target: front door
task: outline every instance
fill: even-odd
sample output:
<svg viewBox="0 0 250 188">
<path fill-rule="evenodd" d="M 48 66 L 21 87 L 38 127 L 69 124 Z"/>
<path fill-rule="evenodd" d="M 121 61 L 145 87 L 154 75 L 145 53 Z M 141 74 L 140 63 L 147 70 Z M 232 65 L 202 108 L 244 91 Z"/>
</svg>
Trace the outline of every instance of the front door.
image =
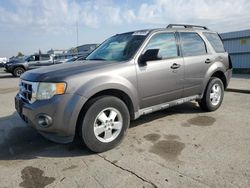
<svg viewBox="0 0 250 188">
<path fill-rule="evenodd" d="M 178 47 L 176 41 L 175 33 L 171 32 L 161 32 L 153 35 L 150 39 L 148 43 L 142 53 L 143 55 L 147 50 L 154 49 L 159 50 L 158 53 L 159 60 L 150 61 L 146 62 L 146 65 L 140 65 L 138 62 L 137 69 L 138 83 L 138 87 L 140 94 L 141 101 L 140 102 L 140 108 L 143 108 L 163 103 L 170 101 L 175 100 L 182 97 L 183 85 L 183 74 L 184 72 L 183 59 L 184 58 L 180 57 Z"/>
</svg>

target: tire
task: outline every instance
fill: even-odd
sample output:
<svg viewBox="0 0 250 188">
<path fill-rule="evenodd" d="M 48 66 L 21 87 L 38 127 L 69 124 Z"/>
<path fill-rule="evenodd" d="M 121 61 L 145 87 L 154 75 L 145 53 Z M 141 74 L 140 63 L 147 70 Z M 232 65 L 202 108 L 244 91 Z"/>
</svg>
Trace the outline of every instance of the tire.
<svg viewBox="0 0 250 188">
<path fill-rule="evenodd" d="M 90 101 L 87 105 L 87 109 L 85 113 L 82 113 L 84 117 L 81 124 L 79 132 L 80 132 L 80 138 L 84 145 L 94 152 L 103 152 L 111 149 L 115 147 L 120 144 L 124 137 L 129 126 L 130 122 L 130 117 L 128 109 L 124 102 L 118 98 L 111 96 L 102 96 L 97 98 Z"/>
<path fill-rule="evenodd" d="M 209 112 L 217 110 L 220 107 L 224 97 L 224 86 L 220 78 L 213 77 L 212 78 L 211 77 L 204 93 L 203 97 L 199 103 L 199 106 L 205 111 Z"/>
<path fill-rule="evenodd" d="M 25 71 L 25 69 L 21 67 L 16 67 L 13 71 L 13 75 L 16 77 L 20 77 L 22 73 L 23 74 Z"/>
</svg>

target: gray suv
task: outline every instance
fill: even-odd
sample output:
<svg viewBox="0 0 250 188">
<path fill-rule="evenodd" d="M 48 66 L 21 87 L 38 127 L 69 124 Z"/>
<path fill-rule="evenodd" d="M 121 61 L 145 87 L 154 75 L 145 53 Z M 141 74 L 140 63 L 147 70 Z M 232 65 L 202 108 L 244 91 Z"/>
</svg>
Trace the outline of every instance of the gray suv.
<svg viewBox="0 0 250 188">
<path fill-rule="evenodd" d="M 15 106 L 22 119 L 50 140 L 61 143 L 71 142 L 76 136 L 91 150 L 95 152 L 102 152 L 113 148 L 119 144 L 123 139 L 131 120 L 135 120 L 141 116 L 190 101 L 196 100 L 204 111 L 214 111 L 219 108 L 223 100 L 224 92 L 229 82 L 232 72 L 232 66 L 228 55 L 225 50 L 218 34 L 204 27 L 187 25 L 171 25 L 162 29 L 143 30 L 114 35 L 105 41 L 87 57 L 83 63 L 54 65 L 47 68 L 42 68 L 30 71 L 21 76 L 20 90 L 15 99 Z"/>
<path fill-rule="evenodd" d="M 8 62 L 4 65 L 6 73 L 7 72 L 12 73 L 12 75 L 16 77 L 20 77 L 25 71 L 38 68 L 41 67 L 52 65 L 54 64 L 52 56 L 51 56 L 48 54 L 35 54 L 26 57 L 12 60 Z"/>
</svg>

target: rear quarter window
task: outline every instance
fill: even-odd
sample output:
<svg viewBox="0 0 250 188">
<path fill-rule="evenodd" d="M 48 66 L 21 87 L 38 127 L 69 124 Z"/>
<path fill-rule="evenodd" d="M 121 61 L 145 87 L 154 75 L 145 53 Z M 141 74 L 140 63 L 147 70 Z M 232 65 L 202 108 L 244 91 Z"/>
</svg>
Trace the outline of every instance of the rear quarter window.
<svg viewBox="0 0 250 188">
<path fill-rule="evenodd" d="M 216 51 L 214 52 L 221 53 L 225 52 L 224 46 L 218 34 L 216 33 L 203 33 L 214 49 Z"/>
<path fill-rule="evenodd" d="M 50 60 L 50 56 L 48 55 L 41 55 L 41 58 L 40 56 L 41 60 L 46 60 L 44 61 L 49 60 Z"/>
</svg>

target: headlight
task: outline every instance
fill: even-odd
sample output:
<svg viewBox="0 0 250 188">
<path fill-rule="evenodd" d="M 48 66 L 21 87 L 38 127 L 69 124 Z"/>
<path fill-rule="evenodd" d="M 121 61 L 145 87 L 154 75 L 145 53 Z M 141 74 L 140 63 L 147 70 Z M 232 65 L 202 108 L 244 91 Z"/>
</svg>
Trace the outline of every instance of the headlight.
<svg viewBox="0 0 250 188">
<path fill-rule="evenodd" d="M 52 98 L 55 94 L 56 95 L 64 94 L 66 89 L 66 83 L 39 83 L 38 86 L 37 91 L 35 95 L 37 100 L 44 100 Z"/>
</svg>

